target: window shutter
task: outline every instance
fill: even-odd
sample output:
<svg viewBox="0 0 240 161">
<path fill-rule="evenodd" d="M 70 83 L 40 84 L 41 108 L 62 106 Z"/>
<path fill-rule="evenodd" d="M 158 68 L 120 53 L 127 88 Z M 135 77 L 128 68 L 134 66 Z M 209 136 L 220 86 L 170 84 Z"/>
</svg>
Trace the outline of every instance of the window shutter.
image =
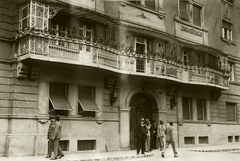
<svg viewBox="0 0 240 161">
<path fill-rule="evenodd" d="M 198 26 L 201 26 L 201 7 L 196 5 L 193 5 L 193 23 Z"/>
<path fill-rule="evenodd" d="M 222 26 L 223 24 L 223 28 L 227 29 L 227 30 L 231 31 L 231 25 L 232 27 L 231 23 L 224 21 L 223 22 Z"/>
<path fill-rule="evenodd" d="M 189 21 L 188 13 L 187 6 L 188 3 L 184 1 L 180 1 L 180 9 L 181 19 Z"/>
</svg>

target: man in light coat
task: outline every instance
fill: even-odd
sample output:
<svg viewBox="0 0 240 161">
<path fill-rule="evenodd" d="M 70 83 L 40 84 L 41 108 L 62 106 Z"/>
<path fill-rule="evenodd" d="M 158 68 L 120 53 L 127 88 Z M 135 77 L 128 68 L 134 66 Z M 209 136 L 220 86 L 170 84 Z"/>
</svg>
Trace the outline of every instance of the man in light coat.
<svg viewBox="0 0 240 161">
<path fill-rule="evenodd" d="M 164 123 L 161 119 L 159 122 L 160 122 L 157 128 L 157 135 L 159 139 L 160 150 L 161 152 L 164 148 L 164 144 L 165 132 L 165 128 Z"/>
<path fill-rule="evenodd" d="M 178 157 L 178 155 L 177 151 L 175 147 L 174 136 L 173 126 L 173 122 L 170 122 L 169 125 L 171 125 L 167 127 L 165 131 L 166 137 L 166 146 L 163 151 L 161 155 L 164 159 L 165 155 L 165 152 L 169 145 L 170 143 L 171 145 L 173 150 L 174 156 L 174 157 Z"/>
</svg>

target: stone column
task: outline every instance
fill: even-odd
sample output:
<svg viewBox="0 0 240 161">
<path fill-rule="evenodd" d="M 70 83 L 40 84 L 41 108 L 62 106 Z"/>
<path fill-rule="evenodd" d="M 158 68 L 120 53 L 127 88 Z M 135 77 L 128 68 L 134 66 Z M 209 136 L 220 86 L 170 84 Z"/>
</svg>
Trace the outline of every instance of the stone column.
<svg viewBox="0 0 240 161">
<path fill-rule="evenodd" d="M 120 148 L 123 149 L 129 150 L 130 148 L 130 107 L 120 107 L 119 111 L 120 113 Z"/>
<path fill-rule="evenodd" d="M 211 117 L 210 104 L 210 100 L 206 100 L 206 121 L 210 121 L 211 120 L 210 115 Z"/>
<path fill-rule="evenodd" d="M 193 121 L 197 121 L 197 99 L 193 98 L 192 101 L 192 119 Z"/>
<path fill-rule="evenodd" d="M 73 109 L 73 110 L 69 112 L 70 117 L 71 116 L 78 115 L 78 86 L 74 85 L 69 85 L 69 94 L 68 98 L 71 105 Z"/>
</svg>

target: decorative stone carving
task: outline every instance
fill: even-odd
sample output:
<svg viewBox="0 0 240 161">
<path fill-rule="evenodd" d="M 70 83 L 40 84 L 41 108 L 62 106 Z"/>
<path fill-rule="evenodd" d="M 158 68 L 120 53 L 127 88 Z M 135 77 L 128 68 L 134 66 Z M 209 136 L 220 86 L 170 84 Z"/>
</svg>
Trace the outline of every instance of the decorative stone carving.
<svg viewBox="0 0 240 161">
<path fill-rule="evenodd" d="M 223 2 L 223 17 L 229 20 L 232 20 L 232 6 L 229 4 L 225 2 Z"/>
<path fill-rule="evenodd" d="M 144 13 L 139 13 L 141 14 L 136 15 L 136 17 L 140 17 L 144 19 L 148 19 L 149 20 L 148 16 L 147 18 Z"/>
</svg>

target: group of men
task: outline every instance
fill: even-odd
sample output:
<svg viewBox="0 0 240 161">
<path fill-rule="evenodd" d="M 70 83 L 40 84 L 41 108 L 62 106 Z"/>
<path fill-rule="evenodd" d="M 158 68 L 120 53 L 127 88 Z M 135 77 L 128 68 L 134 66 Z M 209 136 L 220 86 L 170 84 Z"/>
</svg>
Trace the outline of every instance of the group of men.
<svg viewBox="0 0 240 161">
<path fill-rule="evenodd" d="M 162 151 L 161 157 L 165 157 L 165 152 L 169 145 L 171 144 L 171 145 L 173 149 L 174 157 L 178 157 L 178 154 L 175 146 L 174 137 L 173 126 L 173 122 L 169 122 L 169 125 L 166 129 L 164 123 L 161 119 L 159 122 L 159 125 L 155 125 L 154 120 L 151 125 L 149 119 L 144 120 L 143 117 L 140 121 L 140 123 L 137 127 L 135 131 L 136 132 L 137 144 L 137 154 L 138 156 L 141 150 L 141 154 L 144 154 L 145 152 L 149 152 L 154 149 L 156 148 L 156 142 L 158 137 L 159 143 L 160 151 Z M 164 144 L 164 140 L 166 140 L 166 145 Z"/>
<path fill-rule="evenodd" d="M 59 140 L 61 139 L 62 127 L 61 122 L 60 124 L 60 119 L 59 115 L 53 116 L 55 115 L 51 115 L 50 118 L 50 125 L 49 125 L 47 137 L 48 141 L 48 150 L 46 158 L 50 158 L 50 160 L 54 160 L 62 158 L 64 155 L 61 150 L 61 149 L 59 145 Z M 53 156 L 52 154 L 53 152 Z"/>
</svg>

